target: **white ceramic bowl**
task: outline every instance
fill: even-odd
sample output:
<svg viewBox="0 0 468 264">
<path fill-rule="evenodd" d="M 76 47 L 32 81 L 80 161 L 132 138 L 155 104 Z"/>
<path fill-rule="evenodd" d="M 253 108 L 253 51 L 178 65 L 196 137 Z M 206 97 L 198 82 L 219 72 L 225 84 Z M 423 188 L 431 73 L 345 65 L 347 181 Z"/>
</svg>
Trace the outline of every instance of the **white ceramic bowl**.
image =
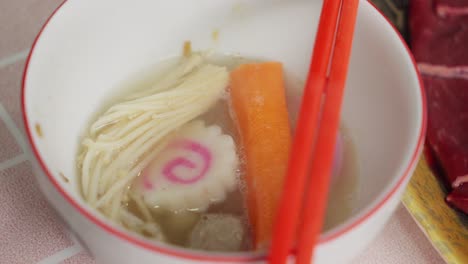
<svg viewBox="0 0 468 264">
<path fill-rule="evenodd" d="M 40 187 L 50 202 L 99 263 L 219 263 L 236 262 L 263 263 L 266 257 L 264 253 L 232 254 L 212 254 L 195 252 L 145 240 L 114 225 L 88 207 L 77 192 L 75 162 L 78 140 L 89 119 L 110 92 L 131 76 L 166 58 L 179 55 L 183 40 L 191 40 L 195 48 L 216 47 L 218 52 L 260 57 L 282 61 L 287 71 L 305 80 L 321 6 L 321 1 L 279 0 L 208 0 L 186 1 L 180 0 L 164 1 L 68 0 L 60 7 L 46 24 L 35 42 L 25 69 L 22 98 L 25 124 L 31 145 L 37 161 L 35 170 Z M 361 1 L 358 16 L 344 106 L 343 116 L 357 147 L 357 157 L 360 169 L 360 194 L 355 213 L 346 222 L 322 235 L 317 251 L 315 263 L 344 263 L 357 255 L 380 231 L 396 207 L 418 159 L 424 138 L 426 116 L 424 95 L 413 60 L 401 38 L 380 13 L 366 1 Z M 213 30 L 219 30 L 219 39 L 214 43 L 211 34 Z M 35 128 L 39 123 L 43 136 L 39 136 Z M 65 175 L 70 181 L 66 182 L 61 175 Z"/>
</svg>

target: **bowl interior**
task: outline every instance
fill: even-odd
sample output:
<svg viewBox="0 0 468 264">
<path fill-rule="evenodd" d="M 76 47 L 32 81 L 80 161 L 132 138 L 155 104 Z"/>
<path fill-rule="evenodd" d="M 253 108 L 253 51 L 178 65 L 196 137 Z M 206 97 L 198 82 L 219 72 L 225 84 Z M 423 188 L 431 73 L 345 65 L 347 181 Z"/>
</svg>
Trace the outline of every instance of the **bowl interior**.
<svg viewBox="0 0 468 264">
<path fill-rule="evenodd" d="M 32 54 L 25 80 L 25 107 L 28 126 L 33 128 L 39 125 L 42 131 L 42 138 L 32 129 L 32 141 L 45 164 L 64 190 L 82 206 L 88 209 L 77 192 L 75 163 L 78 141 L 90 119 L 114 89 L 133 76 L 167 58 L 180 55 L 182 43 L 189 39 L 195 49 L 215 48 L 217 52 L 224 54 L 237 54 L 248 57 L 261 57 L 283 62 L 285 70 L 305 80 L 321 6 L 319 1 L 294 1 L 267 0 L 245 1 L 232 0 L 164 1 L 141 0 L 136 4 L 130 1 L 100 1 L 84 0 L 79 1 L 68 1 L 52 19 L 40 37 Z M 355 143 L 360 176 L 359 198 L 353 215 L 349 220 L 330 232 L 336 232 L 364 214 L 383 199 L 396 184 L 408 166 L 417 144 L 422 121 L 422 101 L 417 77 L 411 61 L 401 41 L 384 19 L 366 2 L 362 1 L 360 6 L 344 103 L 343 118 Z M 217 41 L 212 38 L 212 31 L 220 32 Z M 62 180 L 61 174 L 70 179 L 68 183 Z"/>
</svg>

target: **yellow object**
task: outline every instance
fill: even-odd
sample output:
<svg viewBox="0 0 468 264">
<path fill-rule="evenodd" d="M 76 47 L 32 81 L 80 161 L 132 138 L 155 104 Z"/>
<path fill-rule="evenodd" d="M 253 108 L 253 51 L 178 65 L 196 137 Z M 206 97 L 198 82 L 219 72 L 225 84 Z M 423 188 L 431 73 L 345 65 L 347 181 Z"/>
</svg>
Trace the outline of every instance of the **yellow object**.
<svg viewBox="0 0 468 264">
<path fill-rule="evenodd" d="M 457 212 L 446 204 L 444 199 L 446 195 L 441 185 L 436 177 L 432 172 L 423 157 L 419 163 L 403 197 L 403 202 L 405 206 L 447 263 L 452 264 L 463 264 L 468 263 L 468 217 Z"/>
</svg>

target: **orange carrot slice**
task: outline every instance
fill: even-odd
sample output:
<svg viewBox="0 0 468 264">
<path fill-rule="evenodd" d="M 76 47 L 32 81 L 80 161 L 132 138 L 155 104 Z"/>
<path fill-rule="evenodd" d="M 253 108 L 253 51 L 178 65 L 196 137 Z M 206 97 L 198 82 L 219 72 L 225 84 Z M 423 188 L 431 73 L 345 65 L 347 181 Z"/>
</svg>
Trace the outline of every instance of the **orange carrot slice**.
<svg viewBox="0 0 468 264">
<path fill-rule="evenodd" d="M 244 148 L 247 190 L 247 202 L 250 220 L 254 237 L 254 244 L 257 249 L 268 246 L 272 235 L 272 229 L 281 193 L 288 160 L 291 142 L 291 134 L 286 103 L 282 64 L 275 62 L 264 62 L 266 63 L 244 64 L 231 72 L 231 104 L 233 108 L 236 122 L 239 128 L 241 141 Z"/>
</svg>

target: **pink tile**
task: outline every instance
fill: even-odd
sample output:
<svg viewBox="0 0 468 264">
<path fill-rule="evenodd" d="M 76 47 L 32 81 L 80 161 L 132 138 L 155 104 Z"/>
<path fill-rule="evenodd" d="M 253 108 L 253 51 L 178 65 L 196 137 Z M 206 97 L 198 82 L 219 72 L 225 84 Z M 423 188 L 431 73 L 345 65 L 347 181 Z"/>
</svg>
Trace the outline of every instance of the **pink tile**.
<svg viewBox="0 0 468 264">
<path fill-rule="evenodd" d="M 22 75 L 25 61 L 23 60 L 7 66 L 0 69 L 0 103 L 5 107 L 7 111 L 20 129 L 20 130 L 24 132 L 24 127 L 22 123 L 20 103 L 21 83 L 22 79 Z M 0 17 L 2 12 L 0 9 Z"/>
<path fill-rule="evenodd" d="M 1 38 L 0 45 L 0 58 L 3 58 L 17 52 L 21 51 L 30 47 L 36 35 L 45 21 L 53 11 L 63 0 L 32 0 L 10 1 L 2 0 L 0 3 L 0 34 Z"/>
<path fill-rule="evenodd" d="M 441 264 L 445 263 L 444 261 L 433 247 L 430 242 L 411 217 L 404 207 L 400 206 L 387 225 L 384 230 L 358 258 L 352 264 L 373 264 L 377 263 L 394 264 L 410 264 L 414 263 L 437 264 Z"/>
<path fill-rule="evenodd" d="M 89 254 L 84 251 L 81 252 L 61 262 L 60 264 L 94 264 L 96 263 L 92 257 Z"/>
<path fill-rule="evenodd" d="M 4 122 L 0 119 L 0 163 L 4 161 L 12 158 L 22 153 L 22 152 L 14 137 L 13 136 L 6 126 Z"/>
<path fill-rule="evenodd" d="M 0 255 L 0 263 L 13 263 L 17 264 L 26 263 L 34 263 L 47 257 L 72 245 L 71 239 L 68 239 L 63 227 L 57 219 L 55 212 L 50 208 L 36 186 L 33 178 L 31 166 L 28 161 L 11 168 L 0 172 L 0 232 L 1 236 L 0 243 L 1 254 Z"/>
</svg>

